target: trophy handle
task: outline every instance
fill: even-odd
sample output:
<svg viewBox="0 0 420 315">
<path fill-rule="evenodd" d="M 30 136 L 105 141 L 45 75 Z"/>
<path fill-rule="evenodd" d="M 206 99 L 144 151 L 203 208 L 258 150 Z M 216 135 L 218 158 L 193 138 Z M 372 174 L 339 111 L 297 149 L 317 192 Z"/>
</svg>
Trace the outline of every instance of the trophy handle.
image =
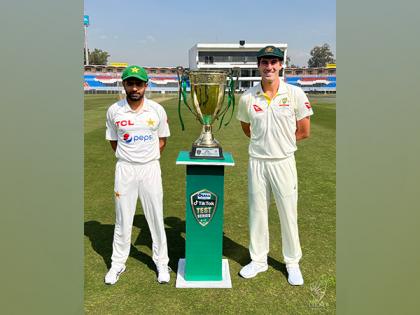
<svg viewBox="0 0 420 315">
<path fill-rule="evenodd" d="M 233 116 L 233 115 L 235 108 L 235 94 L 234 96 L 235 91 L 235 87 L 238 81 L 240 68 L 233 68 L 229 73 L 228 94 L 228 104 L 225 110 L 223 111 L 218 130 L 220 130 L 221 127 L 224 119 L 225 114 L 227 113 L 230 107 L 232 107 L 231 115 L 228 122 L 224 124 L 225 128 L 230 122 Z M 234 74 L 236 74 L 236 80 L 232 79 Z"/>
<path fill-rule="evenodd" d="M 185 129 L 181 113 L 181 97 L 183 100 L 184 105 L 188 108 L 191 113 L 195 114 L 191 108 L 188 104 L 187 100 L 186 87 L 186 82 L 185 75 L 187 74 L 187 70 L 186 70 L 181 66 L 176 67 L 177 72 L 178 84 L 179 88 L 178 95 L 179 95 L 178 104 L 178 114 L 180 121 L 182 129 L 183 132 Z"/>
</svg>

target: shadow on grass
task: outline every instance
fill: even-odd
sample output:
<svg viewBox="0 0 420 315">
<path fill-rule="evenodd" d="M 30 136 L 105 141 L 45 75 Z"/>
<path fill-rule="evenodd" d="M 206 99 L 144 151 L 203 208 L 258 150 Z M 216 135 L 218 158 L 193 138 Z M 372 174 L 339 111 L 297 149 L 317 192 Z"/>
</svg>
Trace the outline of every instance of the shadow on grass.
<svg viewBox="0 0 420 315">
<path fill-rule="evenodd" d="M 112 245 L 113 241 L 114 225 L 108 224 L 102 224 L 97 221 L 89 221 L 84 223 L 84 233 L 89 239 L 92 245 L 92 248 L 100 255 L 101 255 L 108 270 L 111 266 Z M 139 251 L 135 246 L 131 245 L 130 248 L 130 252 L 129 256 L 138 260 L 148 266 L 148 268 L 154 271 L 156 269 L 153 261 L 151 257 Z M 150 234 L 147 228 L 147 232 L 150 240 Z M 142 216 L 144 221 L 145 221 L 144 216 Z M 141 219 L 136 220 L 141 222 Z"/>
<path fill-rule="evenodd" d="M 90 240 L 93 248 L 103 259 L 108 269 L 111 267 L 112 246 L 114 229 L 114 225 L 106 224 L 102 224 L 97 221 L 87 221 L 84 226 L 84 233 Z M 183 235 L 185 235 L 185 221 L 177 217 L 168 217 L 164 219 L 166 227 L 165 230 L 167 238 L 169 262 L 169 266 L 176 272 L 179 259 L 185 257 L 185 239 Z M 151 237 L 147 222 L 144 215 L 136 214 L 132 225 L 140 229 L 140 234 L 131 246 L 130 251 L 130 257 L 138 260 L 148 266 L 148 268 L 154 271 L 156 269 L 152 258 L 148 255 L 138 250 L 135 245 L 143 245 L 148 246 L 151 250 L 152 242 Z M 249 252 L 247 248 L 228 237 L 224 233 L 223 240 L 223 255 L 227 258 L 235 261 L 242 266 L 246 265 L 250 260 Z M 287 277 L 286 265 L 268 256 L 268 264 L 277 270 L 281 272 Z"/>
<path fill-rule="evenodd" d="M 185 235 L 185 220 L 182 220 L 177 217 L 167 217 L 164 221 L 169 228 L 166 228 L 166 232 L 168 243 L 168 254 L 170 258 L 170 266 L 173 270 L 177 270 L 178 262 L 180 258 L 185 258 L 185 238 L 181 235 Z M 248 248 L 247 248 L 228 237 L 223 233 L 223 255 L 227 258 L 234 261 L 243 266 L 250 262 L 250 258 Z M 275 269 L 283 273 L 284 276 L 287 277 L 287 273 L 285 264 L 278 261 L 269 256 L 268 259 L 268 264 Z"/>
<path fill-rule="evenodd" d="M 224 233 L 223 242 L 223 252 L 224 256 L 230 259 L 235 261 L 243 267 L 251 261 L 248 248 L 245 247 L 237 243 L 228 237 Z M 267 261 L 268 265 L 281 272 L 287 278 L 288 274 L 287 273 L 286 265 L 280 262 L 269 256 L 268 255 Z"/>
<path fill-rule="evenodd" d="M 104 262 L 108 269 L 110 268 L 111 264 L 112 245 L 114 229 L 114 225 L 102 224 L 97 221 L 89 221 L 84 223 L 84 235 L 88 237 L 91 243 L 93 249 L 103 258 Z"/>
<path fill-rule="evenodd" d="M 285 264 L 278 261 L 269 256 L 268 257 L 267 261 L 270 266 L 279 271 L 287 278 L 288 276 L 287 269 Z"/>
<path fill-rule="evenodd" d="M 165 224 L 170 227 L 165 229 L 166 233 L 168 245 L 168 253 L 170 261 L 169 265 L 174 272 L 177 272 L 179 259 L 185 257 L 185 239 L 182 234 L 185 234 L 185 221 L 182 220 L 176 217 L 168 217 L 164 219 Z"/>
</svg>

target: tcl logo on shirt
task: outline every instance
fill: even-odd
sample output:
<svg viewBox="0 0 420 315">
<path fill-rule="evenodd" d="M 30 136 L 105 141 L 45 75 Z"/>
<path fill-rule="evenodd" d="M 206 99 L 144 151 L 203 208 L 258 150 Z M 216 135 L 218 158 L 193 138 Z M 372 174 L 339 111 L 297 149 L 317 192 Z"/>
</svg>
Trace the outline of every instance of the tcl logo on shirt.
<svg viewBox="0 0 420 315">
<path fill-rule="evenodd" d="M 305 105 L 307 109 L 311 109 L 311 106 L 309 102 L 305 102 Z"/>
<path fill-rule="evenodd" d="M 117 121 L 114 123 L 118 126 L 125 126 L 134 125 L 134 123 L 130 120 L 120 120 L 122 121 Z"/>
<path fill-rule="evenodd" d="M 253 107 L 256 113 L 257 112 L 263 112 L 263 111 L 258 105 L 254 104 Z"/>
</svg>

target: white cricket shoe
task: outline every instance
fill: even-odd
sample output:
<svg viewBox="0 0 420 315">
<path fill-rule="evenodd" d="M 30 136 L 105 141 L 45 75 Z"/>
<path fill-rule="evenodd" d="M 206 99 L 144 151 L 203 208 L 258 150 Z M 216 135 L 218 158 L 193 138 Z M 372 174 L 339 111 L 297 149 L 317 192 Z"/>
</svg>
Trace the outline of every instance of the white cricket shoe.
<svg viewBox="0 0 420 315">
<path fill-rule="evenodd" d="M 289 284 L 296 286 L 304 285 L 303 284 L 304 282 L 302 274 L 298 265 L 296 266 L 286 266 L 288 273 L 288 280 Z"/>
<path fill-rule="evenodd" d="M 170 274 L 171 268 L 166 264 L 160 264 L 158 265 L 157 266 L 158 276 L 157 281 L 162 284 L 163 283 L 169 283 L 170 279 Z"/>
<path fill-rule="evenodd" d="M 253 261 L 251 261 L 251 262 L 242 268 L 239 273 L 243 278 L 251 278 L 255 277 L 258 273 L 263 272 L 268 270 L 268 265 L 266 264 L 259 264 Z"/>
<path fill-rule="evenodd" d="M 120 267 L 111 267 L 111 268 L 105 276 L 104 283 L 105 281 L 105 284 L 111 285 L 115 284 L 118 280 L 120 275 L 126 270 L 126 267 L 124 266 Z"/>
</svg>

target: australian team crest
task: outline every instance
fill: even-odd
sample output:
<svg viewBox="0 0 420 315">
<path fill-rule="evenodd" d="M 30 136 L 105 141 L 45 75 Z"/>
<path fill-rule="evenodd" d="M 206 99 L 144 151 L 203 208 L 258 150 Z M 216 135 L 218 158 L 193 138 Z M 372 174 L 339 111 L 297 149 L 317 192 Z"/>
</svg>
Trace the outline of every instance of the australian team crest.
<svg viewBox="0 0 420 315">
<path fill-rule="evenodd" d="M 207 189 L 203 189 L 194 193 L 190 196 L 190 200 L 192 211 L 198 223 L 203 227 L 207 225 L 212 219 L 215 213 L 217 206 L 217 195 Z"/>
</svg>

